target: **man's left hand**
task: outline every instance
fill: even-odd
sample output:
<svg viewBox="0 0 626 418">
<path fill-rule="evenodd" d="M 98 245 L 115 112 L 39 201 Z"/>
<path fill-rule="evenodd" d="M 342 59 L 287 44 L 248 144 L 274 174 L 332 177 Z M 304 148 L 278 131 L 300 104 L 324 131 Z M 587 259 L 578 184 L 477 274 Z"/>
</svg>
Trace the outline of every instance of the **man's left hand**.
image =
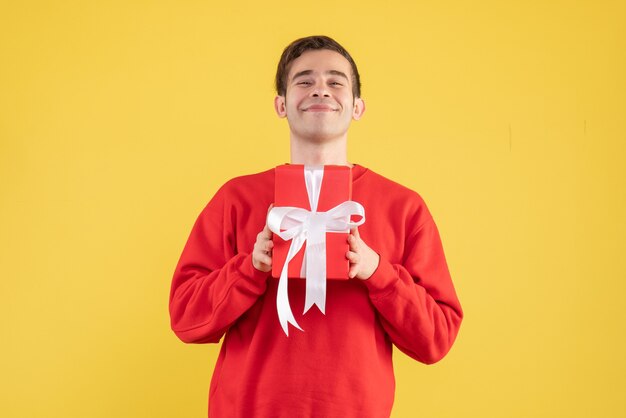
<svg viewBox="0 0 626 418">
<path fill-rule="evenodd" d="M 346 258 L 350 261 L 349 278 L 357 278 L 361 280 L 365 280 L 369 279 L 378 267 L 380 256 L 368 246 L 360 237 L 358 228 L 352 228 L 348 237 L 348 242 L 351 250 L 346 253 Z"/>
</svg>

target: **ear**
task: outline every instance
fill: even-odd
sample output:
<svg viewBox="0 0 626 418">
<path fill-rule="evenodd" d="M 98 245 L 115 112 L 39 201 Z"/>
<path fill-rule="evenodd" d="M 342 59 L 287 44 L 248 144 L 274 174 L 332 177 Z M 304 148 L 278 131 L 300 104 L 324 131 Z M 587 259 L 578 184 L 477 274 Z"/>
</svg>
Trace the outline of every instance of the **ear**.
<svg viewBox="0 0 626 418">
<path fill-rule="evenodd" d="M 354 102 L 353 114 L 352 116 L 354 120 L 358 120 L 362 117 L 365 112 L 366 108 L 364 100 L 360 98 L 356 98 Z"/>
<path fill-rule="evenodd" d="M 275 110 L 277 114 L 280 118 L 283 118 L 287 116 L 286 107 L 286 100 L 284 96 L 281 96 L 277 95 L 274 100 L 274 104 Z"/>
</svg>

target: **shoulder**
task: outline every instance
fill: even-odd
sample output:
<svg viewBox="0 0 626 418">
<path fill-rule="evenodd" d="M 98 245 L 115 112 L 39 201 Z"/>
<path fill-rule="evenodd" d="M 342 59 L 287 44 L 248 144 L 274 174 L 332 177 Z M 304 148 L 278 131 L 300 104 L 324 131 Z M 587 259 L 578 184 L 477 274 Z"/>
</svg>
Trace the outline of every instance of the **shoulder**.
<svg viewBox="0 0 626 418">
<path fill-rule="evenodd" d="M 234 177 L 223 184 L 215 193 L 205 206 L 203 212 L 219 213 L 228 208 L 249 208 L 258 204 L 264 204 L 268 200 L 270 204 L 274 191 L 274 168 L 262 172 Z"/>
<path fill-rule="evenodd" d="M 261 172 L 239 176 L 229 180 L 220 187 L 216 194 L 224 197 L 242 195 L 249 195 L 252 193 L 260 193 L 269 190 L 273 193 L 274 181 L 274 168 Z"/>
<path fill-rule="evenodd" d="M 387 211 L 400 215 L 404 218 L 412 219 L 414 223 L 421 224 L 432 218 L 425 201 L 419 193 L 412 189 L 386 177 L 370 169 L 366 169 L 365 173 L 357 179 L 354 185 L 354 189 L 355 195 L 367 200 L 369 204 L 375 207 L 383 208 Z"/>
<path fill-rule="evenodd" d="M 387 198 L 399 199 L 412 202 L 416 204 L 424 205 L 425 203 L 421 195 L 415 191 L 370 169 L 366 169 L 365 173 L 357 179 L 355 186 L 364 187 L 373 191 L 374 191 Z"/>
</svg>

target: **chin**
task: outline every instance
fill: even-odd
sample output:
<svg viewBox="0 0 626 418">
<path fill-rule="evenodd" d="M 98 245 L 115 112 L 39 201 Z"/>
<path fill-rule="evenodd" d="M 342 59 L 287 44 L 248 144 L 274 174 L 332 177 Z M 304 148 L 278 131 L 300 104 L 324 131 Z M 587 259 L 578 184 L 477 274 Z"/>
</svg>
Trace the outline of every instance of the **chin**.
<svg viewBox="0 0 626 418">
<path fill-rule="evenodd" d="M 334 125 L 333 127 L 327 126 L 318 126 L 313 129 L 304 130 L 302 133 L 302 137 L 308 138 L 312 141 L 319 142 L 324 142 L 331 141 L 335 139 L 343 137 L 348 130 L 339 130 Z"/>
<path fill-rule="evenodd" d="M 323 132 L 317 131 L 315 132 L 311 132 L 307 133 L 304 137 L 308 139 L 312 142 L 319 143 L 330 142 L 337 139 L 342 135 L 335 132 Z"/>
</svg>

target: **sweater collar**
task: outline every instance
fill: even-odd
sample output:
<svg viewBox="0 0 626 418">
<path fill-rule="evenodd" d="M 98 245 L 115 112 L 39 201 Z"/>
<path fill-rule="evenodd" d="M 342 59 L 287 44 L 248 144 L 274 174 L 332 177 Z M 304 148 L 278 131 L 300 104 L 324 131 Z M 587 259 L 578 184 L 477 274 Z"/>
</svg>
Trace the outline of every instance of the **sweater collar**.
<svg viewBox="0 0 626 418">
<path fill-rule="evenodd" d="M 357 180 L 364 174 L 368 171 L 368 169 L 356 163 L 353 163 L 352 171 L 352 175 L 353 181 L 354 182 Z"/>
<path fill-rule="evenodd" d="M 353 182 L 360 178 L 360 177 L 368 171 L 368 169 L 356 163 L 351 163 L 353 164 L 352 171 L 352 178 Z M 286 165 L 290 165 L 290 163 L 286 163 Z"/>
</svg>

